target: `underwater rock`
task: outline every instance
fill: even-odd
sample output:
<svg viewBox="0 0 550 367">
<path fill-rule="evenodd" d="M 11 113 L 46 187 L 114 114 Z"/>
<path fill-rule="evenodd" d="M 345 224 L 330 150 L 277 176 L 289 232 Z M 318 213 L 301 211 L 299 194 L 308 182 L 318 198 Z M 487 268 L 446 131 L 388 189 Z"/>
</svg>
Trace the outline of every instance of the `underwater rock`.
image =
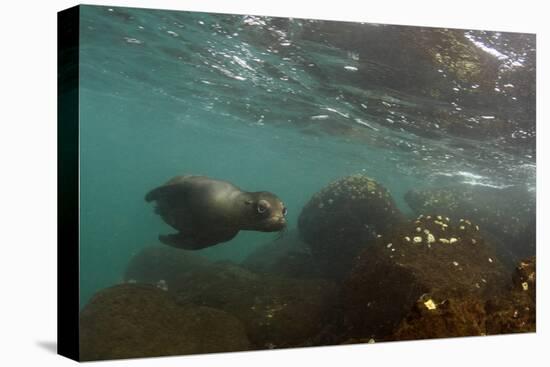
<svg viewBox="0 0 550 367">
<path fill-rule="evenodd" d="M 482 231 L 486 231 L 495 237 L 493 241 L 501 258 L 511 267 L 523 258 L 535 255 L 534 236 L 528 234 L 535 234 L 535 196 L 524 189 L 515 187 L 500 189 L 476 186 L 465 187 L 459 186 L 417 190 L 409 190 L 405 196 L 405 200 L 417 215 L 424 213 L 437 213 L 444 216 L 451 216 L 455 218 L 468 218 L 478 224 Z"/>
<path fill-rule="evenodd" d="M 513 290 L 518 291 L 522 294 L 526 294 L 531 300 L 535 305 L 536 295 L 536 257 L 532 257 L 519 263 L 516 268 L 513 277 Z"/>
<path fill-rule="evenodd" d="M 490 300 L 486 306 L 490 314 L 487 321 L 487 334 L 495 335 L 505 333 L 536 332 L 536 258 L 533 257 L 520 262 L 515 271 L 512 280 L 512 286 L 507 297 Z"/>
<path fill-rule="evenodd" d="M 312 257 L 311 252 L 307 244 L 300 239 L 299 234 L 297 230 L 290 230 L 282 237 L 260 246 L 247 257 L 241 264 L 245 268 L 258 273 L 264 273 L 294 278 L 323 278 L 323 274 L 321 270 L 317 265 Z"/>
<path fill-rule="evenodd" d="M 513 250 L 514 257 L 524 259 L 536 256 L 536 216 L 535 209 L 533 206 L 533 212 L 529 221 L 529 222 L 525 227 L 523 232 L 518 235 L 515 239 L 515 243 L 510 246 Z"/>
<path fill-rule="evenodd" d="M 320 332 L 323 327 L 325 319 L 330 316 L 336 295 L 336 288 L 333 283 L 321 280 L 300 280 L 255 274 L 237 265 L 225 262 L 221 262 L 196 272 L 186 283 L 182 284 L 178 296 L 181 301 L 222 309 L 240 319 L 245 325 L 249 339 L 256 349 L 304 346 L 310 344 L 310 339 Z"/>
<path fill-rule="evenodd" d="M 477 298 L 456 298 L 445 299 L 440 302 L 434 300 L 426 295 L 417 301 L 414 306 L 412 311 L 404 318 L 390 338 L 390 340 L 411 340 L 437 338 L 486 335 L 485 321 L 486 317 L 485 306 L 484 302 Z"/>
<path fill-rule="evenodd" d="M 301 236 L 310 248 L 313 256 L 326 275 L 339 280 L 349 271 L 352 260 L 359 252 L 363 248 L 374 241 L 379 235 L 388 231 L 402 220 L 402 215 L 396 206 L 388 190 L 374 180 L 364 175 L 357 174 L 334 181 L 314 195 L 305 206 L 299 216 L 298 225 Z"/>
<path fill-rule="evenodd" d="M 389 340 L 405 340 L 482 335 L 495 335 L 507 333 L 534 332 L 536 323 L 535 280 L 535 258 L 520 262 L 514 274 L 509 292 L 493 297 L 486 301 L 468 296 L 461 298 L 454 298 L 438 300 L 427 294 L 423 295 L 416 303 L 411 311 L 401 322 Z"/>
<path fill-rule="evenodd" d="M 249 343 L 242 323 L 234 317 L 223 311 L 211 308 L 188 305 L 179 305 L 171 294 L 149 285 L 136 285 L 124 284 L 101 290 L 93 297 L 80 313 L 80 346 L 81 360 L 95 360 L 163 356 L 248 350 Z"/>
<path fill-rule="evenodd" d="M 123 281 L 133 283 L 146 283 L 156 285 L 164 283 L 168 290 L 177 289 L 179 284 L 183 283 L 186 278 L 190 277 L 193 271 L 206 267 L 210 264 L 209 260 L 197 254 L 196 252 L 183 250 L 161 245 L 156 245 L 143 248 L 140 252 L 133 256 L 126 268 Z"/>
<path fill-rule="evenodd" d="M 478 226 L 465 219 L 455 220 L 441 216 L 421 216 L 416 220 L 401 226 L 389 235 L 379 238 L 376 244 L 364 250 L 356 259 L 355 266 L 344 284 L 343 301 L 351 331 L 350 338 L 374 338 L 375 340 L 391 338 L 391 333 L 423 295 L 430 295 L 436 304 L 451 298 L 463 299 L 468 296 L 482 301 L 505 291 L 506 277 L 504 268 L 479 232 Z"/>
</svg>

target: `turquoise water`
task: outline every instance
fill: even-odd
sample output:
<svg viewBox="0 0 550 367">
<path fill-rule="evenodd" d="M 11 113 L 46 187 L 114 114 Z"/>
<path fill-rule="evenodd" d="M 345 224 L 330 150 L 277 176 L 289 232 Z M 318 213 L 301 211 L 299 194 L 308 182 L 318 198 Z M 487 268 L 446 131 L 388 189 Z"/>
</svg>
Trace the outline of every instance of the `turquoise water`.
<svg viewBox="0 0 550 367">
<path fill-rule="evenodd" d="M 332 180 L 362 171 L 388 188 L 403 212 L 409 211 L 402 197 L 409 189 L 427 187 L 442 182 L 497 187 L 525 185 L 535 194 L 534 114 L 525 106 L 521 86 L 497 78 L 492 94 L 470 96 L 479 86 L 453 81 L 436 67 L 429 69 L 427 61 L 408 56 L 392 42 L 396 28 L 388 28 L 374 55 L 369 54 L 348 28 L 357 34 L 357 26 L 340 24 L 341 35 L 323 22 L 209 14 L 83 6 L 81 11 L 80 94 L 81 162 L 81 306 L 97 290 L 119 282 L 130 257 L 144 247 L 158 242 L 158 234 L 172 231 L 143 199 L 146 192 L 179 174 L 199 174 L 227 180 L 248 191 L 268 190 L 277 194 L 288 207 L 289 228 L 294 228 L 301 209 L 312 195 Z M 200 251 L 210 258 L 240 261 L 256 248 L 278 236 L 272 233 L 242 232 L 232 241 Z M 487 63 L 501 63 L 499 68 L 527 66 L 526 57 L 514 42 L 495 42 L 494 49 L 478 40 L 492 38 L 492 33 L 471 32 L 472 44 L 487 54 Z M 365 39 L 370 41 L 369 32 L 379 34 L 382 26 L 364 25 Z M 396 64 L 406 56 L 410 70 Z M 385 46 L 387 64 L 382 62 L 380 48 Z M 494 121 L 496 127 L 485 128 Z"/>
</svg>

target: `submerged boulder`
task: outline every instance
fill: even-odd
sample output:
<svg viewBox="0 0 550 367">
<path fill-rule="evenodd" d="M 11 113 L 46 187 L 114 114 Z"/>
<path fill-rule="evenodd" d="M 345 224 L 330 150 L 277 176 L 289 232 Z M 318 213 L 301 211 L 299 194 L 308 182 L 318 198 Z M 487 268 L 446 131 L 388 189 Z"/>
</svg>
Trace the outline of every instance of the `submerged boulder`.
<svg viewBox="0 0 550 367">
<path fill-rule="evenodd" d="M 284 236 L 289 242 L 276 241 L 245 261 L 249 268 L 227 261 L 211 262 L 190 251 L 175 249 L 165 246 L 154 246 L 145 248 L 130 261 L 125 273 L 126 283 L 149 284 L 176 296 L 180 304 L 193 304 L 225 311 L 242 321 L 254 348 L 258 349 L 309 345 L 312 339 L 323 327 L 323 322 L 329 315 L 336 298 L 336 286 L 329 281 L 314 279 L 294 279 L 287 275 L 300 275 L 304 278 L 314 274 L 315 268 L 310 261 L 309 270 L 301 269 L 299 262 L 292 263 L 293 254 L 300 246 L 308 250 L 296 235 Z M 283 245 L 278 248 L 272 244 Z M 262 259 L 263 254 L 268 258 Z"/>
<path fill-rule="evenodd" d="M 336 288 L 331 282 L 320 280 L 302 280 L 255 274 L 235 264 L 220 262 L 195 273 L 187 282 L 181 285 L 178 295 L 181 301 L 222 309 L 238 318 L 244 323 L 249 338 L 254 347 L 258 349 L 303 346 L 311 344 L 311 339 L 322 330 L 326 318 L 330 316 L 336 296 Z"/>
<path fill-rule="evenodd" d="M 301 239 L 297 230 L 291 230 L 282 237 L 262 245 L 250 254 L 241 264 L 245 268 L 258 273 L 270 274 L 294 278 L 323 278 L 323 274 L 313 258 L 310 250 L 306 243 Z"/>
<path fill-rule="evenodd" d="M 532 257 L 527 259 L 520 262 L 516 267 L 513 277 L 513 291 L 517 291 L 522 294 L 525 294 L 535 305 L 536 297 L 536 257 Z"/>
<path fill-rule="evenodd" d="M 204 268 L 210 264 L 209 260 L 197 254 L 196 252 L 178 249 L 163 245 L 152 245 L 144 248 L 132 257 L 126 268 L 124 275 L 124 281 L 130 283 L 143 283 L 152 284 L 168 290 L 178 289 L 178 284 L 182 283 L 196 270 Z"/>
<path fill-rule="evenodd" d="M 394 340 L 411 340 L 437 338 L 486 335 L 486 331 L 485 322 L 486 318 L 485 303 L 478 298 L 464 297 L 466 298 L 454 298 L 446 299 L 439 303 L 426 296 L 417 301 L 414 305 L 411 311 L 401 322 L 394 333 L 389 339 Z"/>
<path fill-rule="evenodd" d="M 96 360 L 147 357 L 204 353 L 239 351 L 249 349 L 249 343 L 242 323 L 234 317 L 223 311 L 207 307 L 178 304 L 171 294 L 149 285 L 124 284 L 101 290 L 93 297 L 80 313 L 80 350 L 81 360 Z"/>
<path fill-rule="evenodd" d="M 536 323 L 535 280 L 535 258 L 520 262 L 512 278 L 512 283 L 507 292 L 484 301 L 480 298 L 468 296 L 460 298 L 452 298 L 437 302 L 428 295 L 424 295 L 413 307 L 409 313 L 401 322 L 389 340 L 404 340 L 483 335 L 495 335 L 507 333 L 534 332 Z"/>
<path fill-rule="evenodd" d="M 515 187 L 500 189 L 476 186 L 452 186 L 417 190 L 411 190 L 406 193 L 405 200 L 417 215 L 424 213 L 437 213 L 444 216 L 451 216 L 455 218 L 468 218 L 478 224 L 482 230 L 487 232 L 494 237 L 494 241 L 502 260 L 513 266 L 522 258 L 535 255 L 534 237 L 535 227 L 535 196 L 523 188 Z"/>
<path fill-rule="evenodd" d="M 489 302 L 487 306 L 490 312 L 487 322 L 487 334 L 493 335 L 507 333 L 532 332 L 536 332 L 536 257 L 531 258 L 521 261 L 515 270 L 512 280 L 512 285 L 507 296 L 500 299 L 495 299 Z"/>
<path fill-rule="evenodd" d="M 350 268 L 351 262 L 361 249 L 371 243 L 380 235 L 389 231 L 402 220 L 402 215 L 393 200 L 388 190 L 380 184 L 367 176 L 359 174 L 342 178 L 331 183 L 313 196 L 305 206 L 299 216 L 298 225 L 301 236 L 310 248 L 313 256 L 327 275 L 337 279 L 342 278 Z"/>
<path fill-rule="evenodd" d="M 392 233 L 378 239 L 377 243 L 365 250 L 357 257 L 354 268 L 344 283 L 343 297 L 344 307 L 352 333 L 351 337 L 358 338 L 391 339 L 391 333 L 419 300 L 429 297 L 431 304 L 437 305 L 451 298 L 462 299 L 469 297 L 483 301 L 495 295 L 501 294 L 505 288 L 507 278 L 503 267 L 496 257 L 490 246 L 481 235 L 478 226 L 470 221 L 463 219 L 454 221 L 447 217 L 439 216 L 421 216 L 416 220 L 401 226 Z"/>
</svg>

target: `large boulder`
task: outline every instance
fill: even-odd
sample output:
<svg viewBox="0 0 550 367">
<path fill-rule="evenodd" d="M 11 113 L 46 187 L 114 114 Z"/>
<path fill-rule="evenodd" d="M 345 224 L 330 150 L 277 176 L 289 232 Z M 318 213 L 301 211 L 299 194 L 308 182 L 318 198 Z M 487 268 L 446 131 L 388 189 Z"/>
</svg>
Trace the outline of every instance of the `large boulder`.
<svg viewBox="0 0 550 367">
<path fill-rule="evenodd" d="M 402 220 L 402 215 L 393 200 L 388 190 L 374 180 L 364 175 L 358 174 L 339 179 L 331 183 L 314 195 L 304 207 L 299 217 L 298 226 L 301 236 L 310 248 L 313 256 L 326 275 L 330 276 L 336 279 L 341 279 L 349 269 L 352 261 L 362 248 L 373 242 L 377 237 L 389 231 Z"/>
<path fill-rule="evenodd" d="M 331 315 L 336 297 L 336 289 L 333 283 L 322 280 L 302 280 L 255 274 L 235 264 L 220 262 L 200 271 L 195 272 L 187 282 L 180 284 L 179 299 L 183 302 L 188 302 L 221 309 L 237 317 L 244 323 L 249 338 L 254 347 L 259 349 L 289 347 L 310 345 L 312 340 L 323 328 L 325 322 Z"/>
<path fill-rule="evenodd" d="M 408 191 L 405 196 L 405 201 L 417 215 L 424 213 L 435 213 L 456 218 L 469 218 L 480 226 L 482 230 L 492 236 L 501 259 L 512 267 L 521 259 L 527 257 L 535 255 L 535 196 L 524 188 L 518 187 L 512 187 L 501 189 L 479 186 L 464 186 L 464 185 L 424 189 L 416 189 Z"/>
<path fill-rule="evenodd" d="M 357 258 L 354 268 L 344 284 L 343 301 L 351 332 L 351 337 L 358 338 L 391 339 L 392 332 L 418 301 L 429 296 L 429 305 L 438 305 L 449 299 L 454 298 L 461 300 L 468 297 L 482 301 L 504 292 L 507 277 L 504 268 L 495 255 L 491 247 L 480 234 L 478 226 L 467 219 L 454 220 L 441 216 L 421 216 L 416 220 L 401 226 L 392 233 L 378 239 L 377 243 L 363 251 Z"/>
<path fill-rule="evenodd" d="M 389 339 L 394 340 L 406 340 L 465 336 L 494 335 L 507 333 L 534 332 L 536 324 L 535 278 L 535 259 L 531 258 L 521 262 L 516 268 L 508 291 L 498 296 L 485 300 L 475 297 L 468 296 L 460 298 L 452 298 L 436 303 L 429 295 L 424 295 L 414 306 L 407 316 L 403 318 L 393 334 Z"/>
<path fill-rule="evenodd" d="M 208 307 L 178 304 L 170 293 L 149 285 L 124 284 L 102 290 L 95 295 L 80 313 L 80 352 L 81 360 L 95 360 L 162 356 L 249 350 L 249 344 L 244 327 L 240 321 L 226 312 Z"/>
</svg>

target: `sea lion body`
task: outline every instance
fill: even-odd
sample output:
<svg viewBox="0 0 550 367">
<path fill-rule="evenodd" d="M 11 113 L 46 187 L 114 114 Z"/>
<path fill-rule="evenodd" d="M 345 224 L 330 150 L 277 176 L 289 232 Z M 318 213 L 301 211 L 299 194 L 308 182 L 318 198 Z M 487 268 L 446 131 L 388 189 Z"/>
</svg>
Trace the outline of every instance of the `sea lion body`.
<svg viewBox="0 0 550 367">
<path fill-rule="evenodd" d="M 156 201 L 157 205 L 156 211 L 166 223 L 179 231 L 177 234 L 163 235 L 159 236 L 160 241 L 171 246 L 186 249 L 200 249 L 228 241 L 235 237 L 240 230 L 252 230 L 268 232 L 279 231 L 286 227 L 286 209 L 280 199 L 275 195 L 269 192 L 246 192 L 229 182 L 220 180 L 211 179 L 204 176 L 175 176 L 165 184 L 150 191 L 145 198 L 146 202 Z"/>
</svg>

